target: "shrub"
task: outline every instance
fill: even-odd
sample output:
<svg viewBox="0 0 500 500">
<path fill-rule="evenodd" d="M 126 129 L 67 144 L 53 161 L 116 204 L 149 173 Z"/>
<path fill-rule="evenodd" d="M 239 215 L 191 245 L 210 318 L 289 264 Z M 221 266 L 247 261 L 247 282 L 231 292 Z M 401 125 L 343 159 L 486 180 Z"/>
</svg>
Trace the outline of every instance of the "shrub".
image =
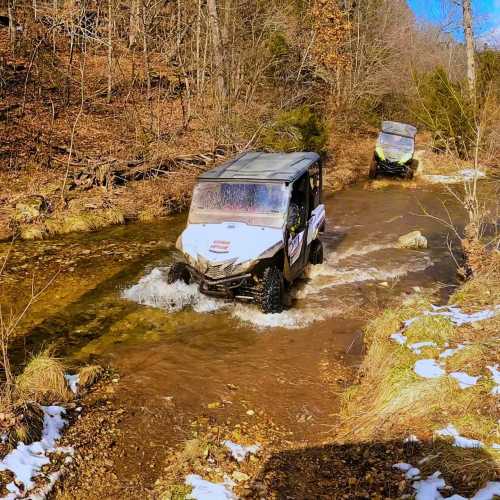
<svg viewBox="0 0 500 500">
<path fill-rule="evenodd" d="M 443 68 L 439 68 L 431 72 L 416 76 L 416 83 L 418 94 L 414 111 L 418 119 L 426 125 L 432 133 L 434 150 L 445 152 L 450 150 L 463 158 L 468 158 L 468 155 L 474 144 L 475 138 L 474 111 L 472 106 L 468 99 L 465 86 L 462 82 L 452 82 Z"/>
<path fill-rule="evenodd" d="M 301 106 L 288 111 L 281 112 L 274 123 L 265 130 L 261 142 L 264 149 L 271 151 L 287 152 L 300 151 L 311 151 L 322 152 L 324 151 L 328 136 L 326 124 L 310 106 Z"/>
</svg>

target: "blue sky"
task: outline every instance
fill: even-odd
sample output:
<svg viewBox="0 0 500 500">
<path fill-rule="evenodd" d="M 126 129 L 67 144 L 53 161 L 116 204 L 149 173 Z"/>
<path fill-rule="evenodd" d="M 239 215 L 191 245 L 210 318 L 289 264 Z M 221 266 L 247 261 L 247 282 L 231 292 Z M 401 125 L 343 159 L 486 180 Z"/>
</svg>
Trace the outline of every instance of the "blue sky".
<svg viewBox="0 0 500 500">
<path fill-rule="evenodd" d="M 450 0 L 409 0 L 407 1 L 419 20 L 446 26 L 450 31 L 454 33 L 457 39 L 462 39 L 463 37 L 457 26 L 461 13 L 461 9 L 455 7 L 455 11 L 450 15 L 450 6 L 453 2 Z M 472 0 L 472 5 L 475 22 L 475 35 L 481 40 L 489 38 L 498 43 L 500 40 L 500 0 Z"/>
</svg>

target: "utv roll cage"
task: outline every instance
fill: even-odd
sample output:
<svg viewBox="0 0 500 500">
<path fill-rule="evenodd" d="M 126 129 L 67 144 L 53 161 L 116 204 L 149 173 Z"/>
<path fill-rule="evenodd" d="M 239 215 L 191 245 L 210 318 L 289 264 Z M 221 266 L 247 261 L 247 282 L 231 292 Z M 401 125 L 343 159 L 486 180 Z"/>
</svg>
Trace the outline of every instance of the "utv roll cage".
<svg viewBox="0 0 500 500">
<path fill-rule="evenodd" d="M 315 163 L 321 163 L 321 157 L 316 153 L 310 152 L 290 153 L 286 154 L 280 153 L 246 152 L 223 164 L 202 174 L 198 178 L 199 181 L 223 181 L 227 182 L 236 181 L 263 182 L 267 183 L 271 182 L 284 183 L 289 184 L 300 178 Z M 320 184 L 320 192 L 322 187 L 322 168 L 319 168 Z"/>
</svg>

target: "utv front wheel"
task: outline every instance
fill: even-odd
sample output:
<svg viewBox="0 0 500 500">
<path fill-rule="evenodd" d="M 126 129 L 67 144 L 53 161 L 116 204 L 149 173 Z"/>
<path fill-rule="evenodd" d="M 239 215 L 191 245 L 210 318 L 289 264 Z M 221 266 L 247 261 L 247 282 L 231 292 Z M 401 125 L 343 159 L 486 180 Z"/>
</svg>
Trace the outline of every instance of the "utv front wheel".
<svg viewBox="0 0 500 500">
<path fill-rule="evenodd" d="M 261 279 L 259 301 L 259 306 L 263 313 L 281 313 L 283 309 L 284 285 L 283 274 L 278 268 L 273 266 L 265 269 Z"/>
<path fill-rule="evenodd" d="M 182 281 L 189 285 L 191 276 L 189 271 L 186 265 L 182 262 L 174 262 L 171 266 L 168 272 L 167 279 L 167 284 L 171 284 L 177 281 Z"/>
<path fill-rule="evenodd" d="M 322 264 L 324 259 L 323 248 L 322 242 L 319 240 L 315 240 L 311 243 L 311 247 L 309 256 L 309 260 L 312 265 L 317 265 Z"/>
<path fill-rule="evenodd" d="M 375 158 L 373 158 L 370 165 L 369 174 L 369 178 L 372 179 L 376 179 L 377 175 L 377 162 Z"/>
</svg>

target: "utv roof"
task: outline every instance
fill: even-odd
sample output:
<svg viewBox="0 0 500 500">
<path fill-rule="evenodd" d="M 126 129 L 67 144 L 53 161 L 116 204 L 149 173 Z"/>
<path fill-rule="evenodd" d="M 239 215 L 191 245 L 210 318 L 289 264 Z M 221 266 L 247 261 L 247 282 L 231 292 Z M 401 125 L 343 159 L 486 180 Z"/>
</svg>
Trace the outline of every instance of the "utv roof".
<svg viewBox="0 0 500 500">
<path fill-rule="evenodd" d="M 388 121 L 382 121 L 382 132 L 408 137 L 413 139 L 416 135 L 417 131 L 416 127 L 408 124 L 398 122 Z"/>
<path fill-rule="evenodd" d="M 318 154 L 311 152 L 279 153 L 247 152 L 223 164 L 200 175 L 198 179 L 206 181 L 212 181 L 227 180 L 229 181 L 242 180 L 280 182 L 292 182 L 308 170 L 308 168 L 320 158 Z"/>
</svg>

